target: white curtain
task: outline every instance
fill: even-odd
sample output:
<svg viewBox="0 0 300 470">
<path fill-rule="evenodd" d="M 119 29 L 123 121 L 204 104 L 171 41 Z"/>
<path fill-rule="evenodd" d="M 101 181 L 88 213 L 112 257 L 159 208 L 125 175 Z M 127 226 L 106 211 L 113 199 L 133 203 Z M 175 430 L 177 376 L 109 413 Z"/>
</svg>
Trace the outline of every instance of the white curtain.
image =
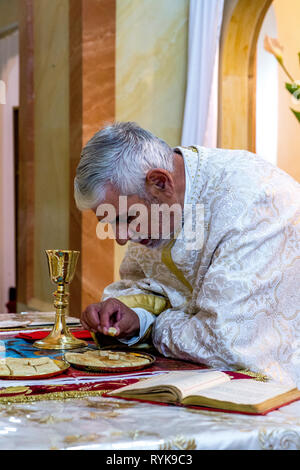
<svg viewBox="0 0 300 470">
<path fill-rule="evenodd" d="M 181 144 L 185 146 L 196 144 L 211 147 L 216 147 L 217 143 L 218 96 L 218 71 L 219 41 L 223 15 L 224 0 L 190 0 L 189 23 L 188 72 L 186 98 L 184 116 L 182 138 Z"/>
<path fill-rule="evenodd" d="M 5 89 L 5 100 L 1 99 L 0 110 L 0 312 L 6 312 L 5 305 L 9 299 L 9 287 L 14 287 L 16 284 L 15 261 L 15 189 L 14 180 L 15 176 L 14 163 L 14 145 L 13 122 L 13 108 L 19 106 L 19 58 L 18 54 L 19 48 L 19 42 L 18 33 L 17 31 L 0 40 L 0 80 L 2 84 L 2 93 Z"/>
</svg>

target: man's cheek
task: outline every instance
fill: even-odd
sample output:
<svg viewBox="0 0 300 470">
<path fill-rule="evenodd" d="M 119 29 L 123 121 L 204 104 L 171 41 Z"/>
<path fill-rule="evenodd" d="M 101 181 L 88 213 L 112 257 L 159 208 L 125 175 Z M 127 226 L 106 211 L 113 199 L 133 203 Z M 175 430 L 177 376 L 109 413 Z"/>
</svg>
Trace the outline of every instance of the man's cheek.
<svg viewBox="0 0 300 470">
<path fill-rule="evenodd" d="M 130 238 L 135 239 L 139 239 L 148 238 L 148 222 L 138 222 L 140 223 L 131 222 L 128 227 L 128 234 Z"/>
</svg>

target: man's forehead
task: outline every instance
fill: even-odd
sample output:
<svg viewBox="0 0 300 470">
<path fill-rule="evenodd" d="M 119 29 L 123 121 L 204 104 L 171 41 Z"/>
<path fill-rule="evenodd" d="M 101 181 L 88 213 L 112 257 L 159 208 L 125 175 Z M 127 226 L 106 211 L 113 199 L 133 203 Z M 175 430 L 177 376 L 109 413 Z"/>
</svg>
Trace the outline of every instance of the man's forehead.
<svg viewBox="0 0 300 470">
<path fill-rule="evenodd" d="M 111 204 L 117 209 L 119 205 L 119 200 L 120 194 L 118 190 L 116 190 L 114 186 L 110 183 L 106 186 L 105 196 L 105 200 L 102 202 L 105 204 Z"/>
<path fill-rule="evenodd" d="M 109 204 L 113 205 L 117 212 L 122 211 L 124 211 L 124 208 L 128 208 L 132 205 L 138 203 L 142 203 L 143 201 L 136 195 L 132 195 L 126 196 L 118 194 L 119 193 L 113 194 L 107 193 L 105 198 L 102 204 Z"/>
</svg>

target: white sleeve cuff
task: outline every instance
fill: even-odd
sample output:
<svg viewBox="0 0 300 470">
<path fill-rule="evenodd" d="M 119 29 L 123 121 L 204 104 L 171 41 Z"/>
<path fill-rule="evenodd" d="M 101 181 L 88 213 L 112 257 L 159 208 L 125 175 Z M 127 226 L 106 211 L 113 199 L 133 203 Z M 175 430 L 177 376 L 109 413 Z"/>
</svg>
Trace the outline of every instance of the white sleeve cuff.
<svg viewBox="0 0 300 470">
<path fill-rule="evenodd" d="M 136 344 L 139 340 L 143 337 L 150 326 L 155 320 L 155 315 L 142 308 L 132 308 L 133 311 L 138 315 L 140 324 L 140 328 L 139 335 L 133 337 L 128 339 L 119 339 L 119 343 L 120 342 L 129 346 Z"/>
</svg>

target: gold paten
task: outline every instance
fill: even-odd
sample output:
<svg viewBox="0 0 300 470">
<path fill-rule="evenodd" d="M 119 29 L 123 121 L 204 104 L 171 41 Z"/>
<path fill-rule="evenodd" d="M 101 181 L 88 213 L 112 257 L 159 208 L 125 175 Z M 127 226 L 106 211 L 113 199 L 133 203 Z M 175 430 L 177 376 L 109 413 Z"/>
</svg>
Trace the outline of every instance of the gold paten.
<svg viewBox="0 0 300 470">
<path fill-rule="evenodd" d="M 73 279 L 75 273 L 77 261 L 80 253 L 79 251 L 61 250 L 46 250 L 49 272 L 50 277 L 53 283 L 57 285 L 57 290 L 54 294 L 55 299 L 54 304 L 55 310 L 56 310 L 55 321 L 52 331 L 46 338 L 36 341 L 33 346 L 40 349 L 56 350 L 75 349 L 85 347 L 88 345 L 85 341 L 77 339 L 69 330 L 66 323 L 66 313 L 68 305 L 68 298 L 69 294 L 67 290 L 69 285 Z"/>
</svg>

